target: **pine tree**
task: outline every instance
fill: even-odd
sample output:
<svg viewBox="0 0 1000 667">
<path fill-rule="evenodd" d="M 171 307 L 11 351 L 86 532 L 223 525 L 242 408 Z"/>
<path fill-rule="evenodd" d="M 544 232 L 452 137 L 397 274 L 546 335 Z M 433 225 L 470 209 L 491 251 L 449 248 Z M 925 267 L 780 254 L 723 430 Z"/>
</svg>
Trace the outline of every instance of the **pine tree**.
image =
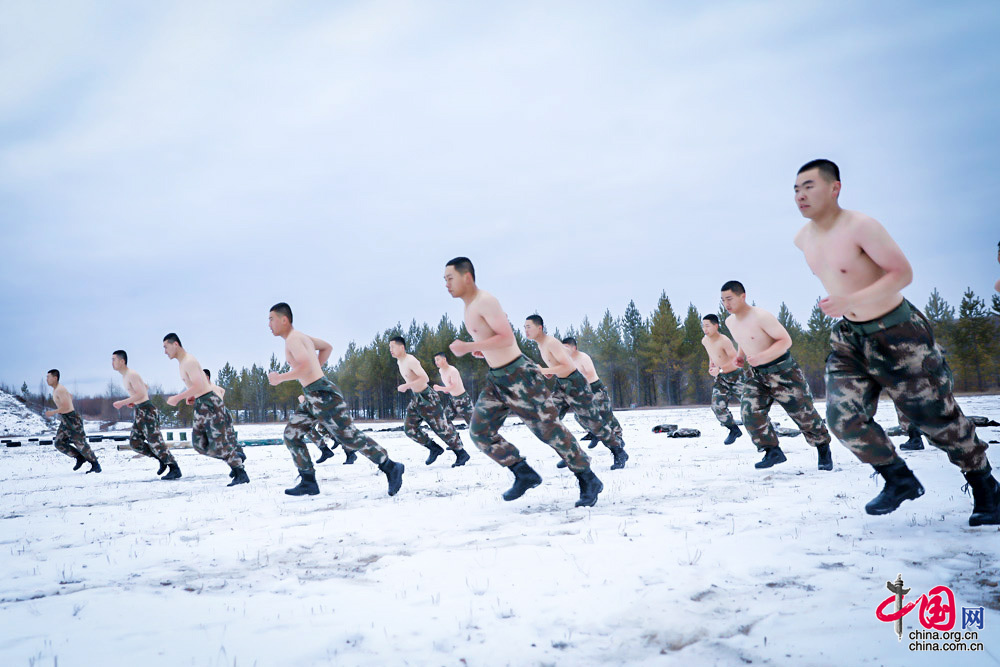
<svg viewBox="0 0 1000 667">
<path fill-rule="evenodd" d="M 677 352 L 681 337 L 680 323 L 664 290 L 660 296 L 657 307 L 650 319 L 650 335 L 642 353 L 653 372 L 662 376 L 666 403 L 672 405 L 678 402 L 677 379 L 678 360 Z M 654 392 L 654 403 L 657 398 Z"/>
<path fill-rule="evenodd" d="M 990 372 L 996 345 L 995 328 L 989 317 L 984 300 L 976 296 L 970 287 L 964 294 L 959 307 L 959 317 L 954 330 L 954 355 L 966 388 L 970 385 L 973 375 L 977 390 L 982 391 L 984 387 L 984 374 Z"/>
</svg>

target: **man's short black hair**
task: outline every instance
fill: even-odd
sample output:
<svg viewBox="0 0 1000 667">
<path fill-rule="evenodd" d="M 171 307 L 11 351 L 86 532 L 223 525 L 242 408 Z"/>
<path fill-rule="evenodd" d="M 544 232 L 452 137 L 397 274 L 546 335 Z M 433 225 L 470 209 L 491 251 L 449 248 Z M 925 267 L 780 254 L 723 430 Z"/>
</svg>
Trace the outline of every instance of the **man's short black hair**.
<svg viewBox="0 0 1000 667">
<path fill-rule="evenodd" d="M 578 347 L 577 340 L 573 337 L 564 337 L 561 342 L 564 344 L 571 345 L 575 347 Z"/>
<path fill-rule="evenodd" d="M 474 283 L 476 279 L 475 270 L 473 264 L 469 258 L 465 257 L 457 257 L 446 263 L 446 266 L 453 266 L 458 273 L 465 274 L 471 274 Z"/>
<path fill-rule="evenodd" d="M 53 375 L 56 377 L 57 381 L 60 379 L 60 374 L 59 370 L 55 369 L 52 369 L 48 371 L 48 373 Z"/>
<path fill-rule="evenodd" d="M 290 307 L 287 303 L 283 302 L 279 302 L 270 308 L 270 312 L 274 312 L 280 316 L 283 316 L 288 318 L 290 325 L 293 321 L 292 311 Z"/>
<path fill-rule="evenodd" d="M 164 342 L 169 342 L 177 344 L 179 346 L 183 347 L 179 338 L 176 333 L 168 333 L 163 339 Z"/>
<path fill-rule="evenodd" d="M 818 169 L 822 176 L 829 181 L 840 181 L 840 171 L 838 166 L 830 160 L 826 159 L 815 159 L 805 164 L 798 170 L 797 175 L 812 169 Z"/>
<path fill-rule="evenodd" d="M 544 328 L 544 323 L 543 319 L 540 315 L 536 314 L 532 314 L 527 317 L 525 321 L 531 321 L 536 325 L 540 327 Z"/>
<path fill-rule="evenodd" d="M 211 373 L 209 369 L 203 369 L 205 375 L 208 380 L 211 380 Z"/>
<path fill-rule="evenodd" d="M 127 354 L 124 350 L 120 350 L 120 349 L 113 352 L 113 355 L 119 357 L 127 366 L 128 359 Z"/>
<path fill-rule="evenodd" d="M 394 342 L 399 344 L 406 348 L 406 343 L 405 339 L 401 336 L 395 336 L 391 338 L 389 342 Z"/>
<path fill-rule="evenodd" d="M 718 316 L 714 314 L 706 314 L 702 319 L 706 321 L 709 321 L 713 323 L 718 326 L 720 323 Z"/>
<path fill-rule="evenodd" d="M 720 291 L 730 291 L 737 295 L 745 294 L 745 289 L 742 283 L 735 280 L 731 280 L 724 283 Z"/>
<path fill-rule="evenodd" d="M 433 356 L 437 357 L 439 356 L 445 358 L 446 362 L 448 358 L 446 351 L 439 351 Z"/>
</svg>

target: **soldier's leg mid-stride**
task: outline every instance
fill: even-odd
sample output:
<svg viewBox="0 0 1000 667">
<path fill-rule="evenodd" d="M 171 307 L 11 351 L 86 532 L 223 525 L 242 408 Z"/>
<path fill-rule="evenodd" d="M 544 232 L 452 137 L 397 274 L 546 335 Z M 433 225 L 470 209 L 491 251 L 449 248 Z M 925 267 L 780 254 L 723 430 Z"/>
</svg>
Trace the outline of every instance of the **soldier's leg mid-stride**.
<svg viewBox="0 0 1000 667">
<path fill-rule="evenodd" d="M 954 399 L 950 369 L 934 339 L 931 326 L 921 312 L 904 300 L 899 307 L 875 321 L 855 323 L 844 319 L 835 324 L 831 334 L 832 351 L 826 365 L 827 415 L 831 430 L 860 460 L 871 465 L 887 481 L 882 492 L 866 505 L 866 512 L 875 515 L 891 513 L 904 501 L 919 498 L 924 492 L 923 487 L 897 453 L 884 431 L 873 418 L 880 393 L 885 390 L 903 415 L 926 436 L 931 444 L 945 452 L 952 463 L 960 468 L 973 492 L 974 507 L 968 523 L 973 526 L 1000 523 L 1000 485 L 991 473 L 986 443 L 979 439 L 974 426 L 965 416 Z"/>
<path fill-rule="evenodd" d="M 463 446 L 460 436 L 446 416 L 437 392 L 429 386 L 422 391 L 413 392 L 405 413 L 404 432 L 411 439 L 427 448 L 430 452 L 425 464 L 430 466 L 445 450 L 434 442 L 427 433 L 419 427 L 425 421 L 456 455 L 456 460 L 451 467 L 463 466 L 470 458 Z"/>
<path fill-rule="evenodd" d="M 228 486 L 234 486 L 250 482 L 238 453 L 227 432 L 225 410 L 222 399 L 212 391 L 196 398 L 194 402 L 194 426 L 192 432 L 192 446 L 198 453 L 224 461 L 230 466 L 232 481 Z"/>
<path fill-rule="evenodd" d="M 85 472 L 101 473 L 102 469 L 95 454 L 87 442 L 82 419 L 76 411 L 59 414 L 60 424 L 53 442 L 55 448 L 62 453 L 77 460 L 72 470 L 77 470 L 85 463 L 89 462 L 92 467 Z"/>
<path fill-rule="evenodd" d="M 743 370 L 736 370 L 728 373 L 719 372 L 714 381 L 711 398 L 712 402 L 712 410 L 720 424 L 729 429 L 730 433 L 724 441 L 725 446 L 733 444 L 737 438 L 742 436 L 742 432 L 733 417 L 729 409 L 730 401 L 740 403 L 743 390 Z"/>
<path fill-rule="evenodd" d="M 556 379 L 558 398 L 557 402 L 562 403 L 572 410 L 581 426 L 606 445 L 613 455 L 612 470 L 624 468 L 629 457 L 624 448 L 624 443 L 614 429 L 611 421 L 610 410 L 604 410 L 604 404 L 598 400 L 584 376 L 577 370 L 566 377 Z M 567 467 L 566 460 L 561 460 L 556 467 Z"/>
<path fill-rule="evenodd" d="M 134 406 L 134 421 L 129 440 L 130 447 L 135 451 L 143 455 L 156 459 L 159 463 L 158 475 L 163 475 L 162 480 L 174 480 L 182 476 L 179 466 L 161 435 L 159 413 L 152 401 L 148 400 Z M 162 474 L 169 469 L 167 475 Z"/>
</svg>

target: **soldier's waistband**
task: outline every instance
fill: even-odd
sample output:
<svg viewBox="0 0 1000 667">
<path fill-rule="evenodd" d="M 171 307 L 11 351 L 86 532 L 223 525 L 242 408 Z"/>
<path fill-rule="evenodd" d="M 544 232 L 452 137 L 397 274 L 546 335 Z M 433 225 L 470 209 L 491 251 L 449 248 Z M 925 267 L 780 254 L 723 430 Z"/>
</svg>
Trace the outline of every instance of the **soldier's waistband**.
<svg viewBox="0 0 1000 667">
<path fill-rule="evenodd" d="M 505 377 L 531 361 L 523 354 L 506 365 L 495 368 L 489 368 L 488 375 L 496 377 Z"/>
<path fill-rule="evenodd" d="M 59 417 L 62 418 L 70 419 L 74 417 L 78 417 L 77 412 L 74 410 L 67 413 L 58 413 Z"/>
<path fill-rule="evenodd" d="M 414 395 L 422 398 L 429 399 L 434 395 L 434 391 L 430 385 L 426 386 L 424 390 L 418 392 L 413 390 L 411 390 Z"/>
<path fill-rule="evenodd" d="M 149 408 L 155 409 L 155 406 L 150 399 L 146 399 L 148 400 L 142 402 L 135 405 L 135 409 L 151 409 Z"/>
<path fill-rule="evenodd" d="M 736 370 L 728 372 L 720 372 L 718 377 L 722 377 L 731 380 L 739 379 L 742 372 L 741 368 Z"/>
<path fill-rule="evenodd" d="M 308 393 L 318 391 L 322 389 L 327 389 L 332 386 L 332 382 L 327 377 L 323 377 L 303 387 L 303 392 Z"/>
<path fill-rule="evenodd" d="M 600 379 L 599 379 L 590 384 L 590 388 L 591 386 L 592 391 L 596 392 L 604 389 L 604 385 Z"/>
<path fill-rule="evenodd" d="M 855 322 L 843 317 L 841 323 L 847 327 L 854 333 L 865 335 L 869 335 L 886 330 L 910 320 L 913 308 L 911 304 L 904 298 L 899 306 L 880 317 L 875 319 L 863 322 Z"/>
<path fill-rule="evenodd" d="M 791 356 L 789 351 L 785 353 L 771 362 L 760 366 L 752 367 L 753 372 L 760 373 L 773 373 L 782 371 L 794 367 L 796 362 Z"/>
<path fill-rule="evenodd" d="M 582 374 L 578 370 L 574 370 L 572 373 L 564 378 L 556 378 L 557 383 L 564 386 L 575 385 L 588 385 L 588 384 Z"/>
<path fill-rule="evenodd" d="M 450 395 L 449 393 L 449 397 L 454 400 L 458 400 L 469 396 L 467 392 L 462 392 L 461 394 L 457 395 Z"/>
<path fill-rule="evenodd" d="M 200 396 L 195 399 L 195 404 L 202 403 L 212 403 L 212 397 L 218 398 L 214 392 L 210 390 L 206 393 Z"/>
</svg>

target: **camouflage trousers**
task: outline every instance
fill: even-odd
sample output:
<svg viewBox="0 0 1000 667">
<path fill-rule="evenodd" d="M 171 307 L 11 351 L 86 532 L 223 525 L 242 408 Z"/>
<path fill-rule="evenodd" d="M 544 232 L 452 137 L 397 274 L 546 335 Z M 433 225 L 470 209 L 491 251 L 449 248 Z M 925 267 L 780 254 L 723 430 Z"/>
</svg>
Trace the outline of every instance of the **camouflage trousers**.
<svg viewBox="0 0 1000 667">
<path fill-rule="evenodd" d="M 236 449 L 238 453 L 242 453 L 243 449 L 238 440 L 238 436 L 235 429 L 233 416 L 231 411 L 224 408 L 226 429 L 226 436 L 229 441 Z"/>
<path fill-rule="evenodd" d="M 885 391 L 902 414 L 927 437 L 931 444 L 946 452 L 951 462 L 966 472 L 990 469 L 986 454 L 987 445 L 977 437 L 975 427 L 964 415 L 954 398 L 951 372 L 941 350 L 935 342 L 931 326 L 921 312 L 904 300 L 900 306 L 879 319 L 864 323 L 854 323 L 844 319 L 835 324 L 831 333 L 832 350 L 826 362 L 827 418 L 833 433 L 863 462 L 882 466 L 898 459 L 895 449 L 883 430 L 874 420 L 880 393 Z"/>
<path fill-rule="evenodd" d="M 156 459 L 162 463 L 168 465 L 176 463 L 163 438 L 160 431 L 160 419 L 158 410 L 152 402 L 148 400 L 135 406 L 134 411 L 134 422 L 130 433 L 129 444 L 133 450 L 143 455 Z"/>
<path fill-rule="evenodd" d="M 467 424 L 471 423 L 473 408 L 473 403 L 467 392 L 464 392 L 457 396 L 442 394 L 441 401 L 445 411 L 445 417 L 451 421 L 457 418 L 461 418 L 465 420 Z"/>
<path fill-rule="evenodd" d="M 62 453 L 75 459 L 82 458 L 91 463 L 97 463 L 97 457 L 87 442 L 82 419 L 77 412 L 73 411 L 69 413 L 59 414 L 60 424 L 53 442 L 54 447 Z"/>
<path fill-rule="evenodd" d="M 742 420 L 759 452 L 778 446 L 778 436 L 767 415 L 773 403 L 777 402 L 799 428 L 807 441 L 813 447 L 830 444 L 831 438 L 826 426 L 814 406 L 811 391 L 797 362 L 787 353 L 771 363 L 749 369 L 745 376 L 741 405 Z"/>
<path fill-rule="evenodd" d="M 536 364 L 523 355 L 506 366 L 488 370 L 486 388 L 481 392 L 474 407 L 469 433 L 477 447 L 497 463 L 509 467 L 524 460 L 515 446 L 499 435 L 500 427 L 511 412 L 519 416 L 533 434 L 554 449 L 574 473 L 590 470 L 590 459 L 558 417 L 558 410 L 546 381 Z"/>
<path fill-rule="evenodd" d="M 913 438 L 921 435 L 920 431 L 906 416 L 900 409 L 899 407 L 894 405 L 894 407 L 897 415 L 899 427 L 904 431 L 908 438 Z"/>
<path fill-rule="evenodd" d="M 436 444 L 425 431 L 420 428 L 421 422 L 426 422 L 430 427 L 446 444 L 448 448 L 457 451 L 463 449 L 462 440 L 451 423 L 445 416 L 444 410 L 435 390 L 428 386 L 421 392 L 412 392 L 411 399 L 407 407 L 404 420 L 404 433 L 411 439 L 425 447 L 430 448 Z"/>
<path fill-rule="evenodd" d="M 729 402 L 734 400 L 740 403 L 744 387 L 742 370 L 738 369 L 728 373 L 719 372 L 715 379 L 712 390 L 711 403 L 712 410 L 721 425 L 728 428 L 736 427 L 735 421 L 729 409 Z"/>
<path fill-rule="evenodd" d="M 348 406 L 342 394 L 333 382 L 324 377 L 302 388 L 306 399 L 292 414 L 284 430 L 283 438 L 295 465 L 300 473 L 314 473 L 314 467 L 306 446 L 307 439 L 315 426 L 319 426 L 332 435 L 346 451 L 359 451 L 375 464 L 380 464 L 388 458 L 386 451 L 356 427 L 349 413 Z"/>
<path fill-rule="evenodd" d="M 222 399 L 211 391 L 195 399 L 194 406 L 194 425 L 192 435 L 192 446 L 198 453 L 225 461 L 233 469 L 242 468 L 242 463 L 230 438 L 226 424 L 226 412 Z"/>
<path fill-rule="evenodd" d="M 609 448 L 614 449 L 625 445 L 615 433 L 610 421 L 614 417 L 598 399 L 582 374 L 577 370 L 565 378 L 556 378 L 556 388 L 553 392 L 553 397 L 556 403 L 572 410 L 581 426 Z"/>
<path fill-rule="evenodd" d="M 621 425 L 614 414 L 610 395 L 602 381 L 599 379 L 589 385 L 594 395 L 594 399 L 599 405 L 602 413 L 608 421 L 615 435 L 622 441 L 623 433 Z M 570 408 L 568 402 L 555 395 L 556 401 L 559 408 L 559 418 L 561 422 L 565 417 Z M 577 422 L 584 426 L 577 416 Z"/>
</svg>

